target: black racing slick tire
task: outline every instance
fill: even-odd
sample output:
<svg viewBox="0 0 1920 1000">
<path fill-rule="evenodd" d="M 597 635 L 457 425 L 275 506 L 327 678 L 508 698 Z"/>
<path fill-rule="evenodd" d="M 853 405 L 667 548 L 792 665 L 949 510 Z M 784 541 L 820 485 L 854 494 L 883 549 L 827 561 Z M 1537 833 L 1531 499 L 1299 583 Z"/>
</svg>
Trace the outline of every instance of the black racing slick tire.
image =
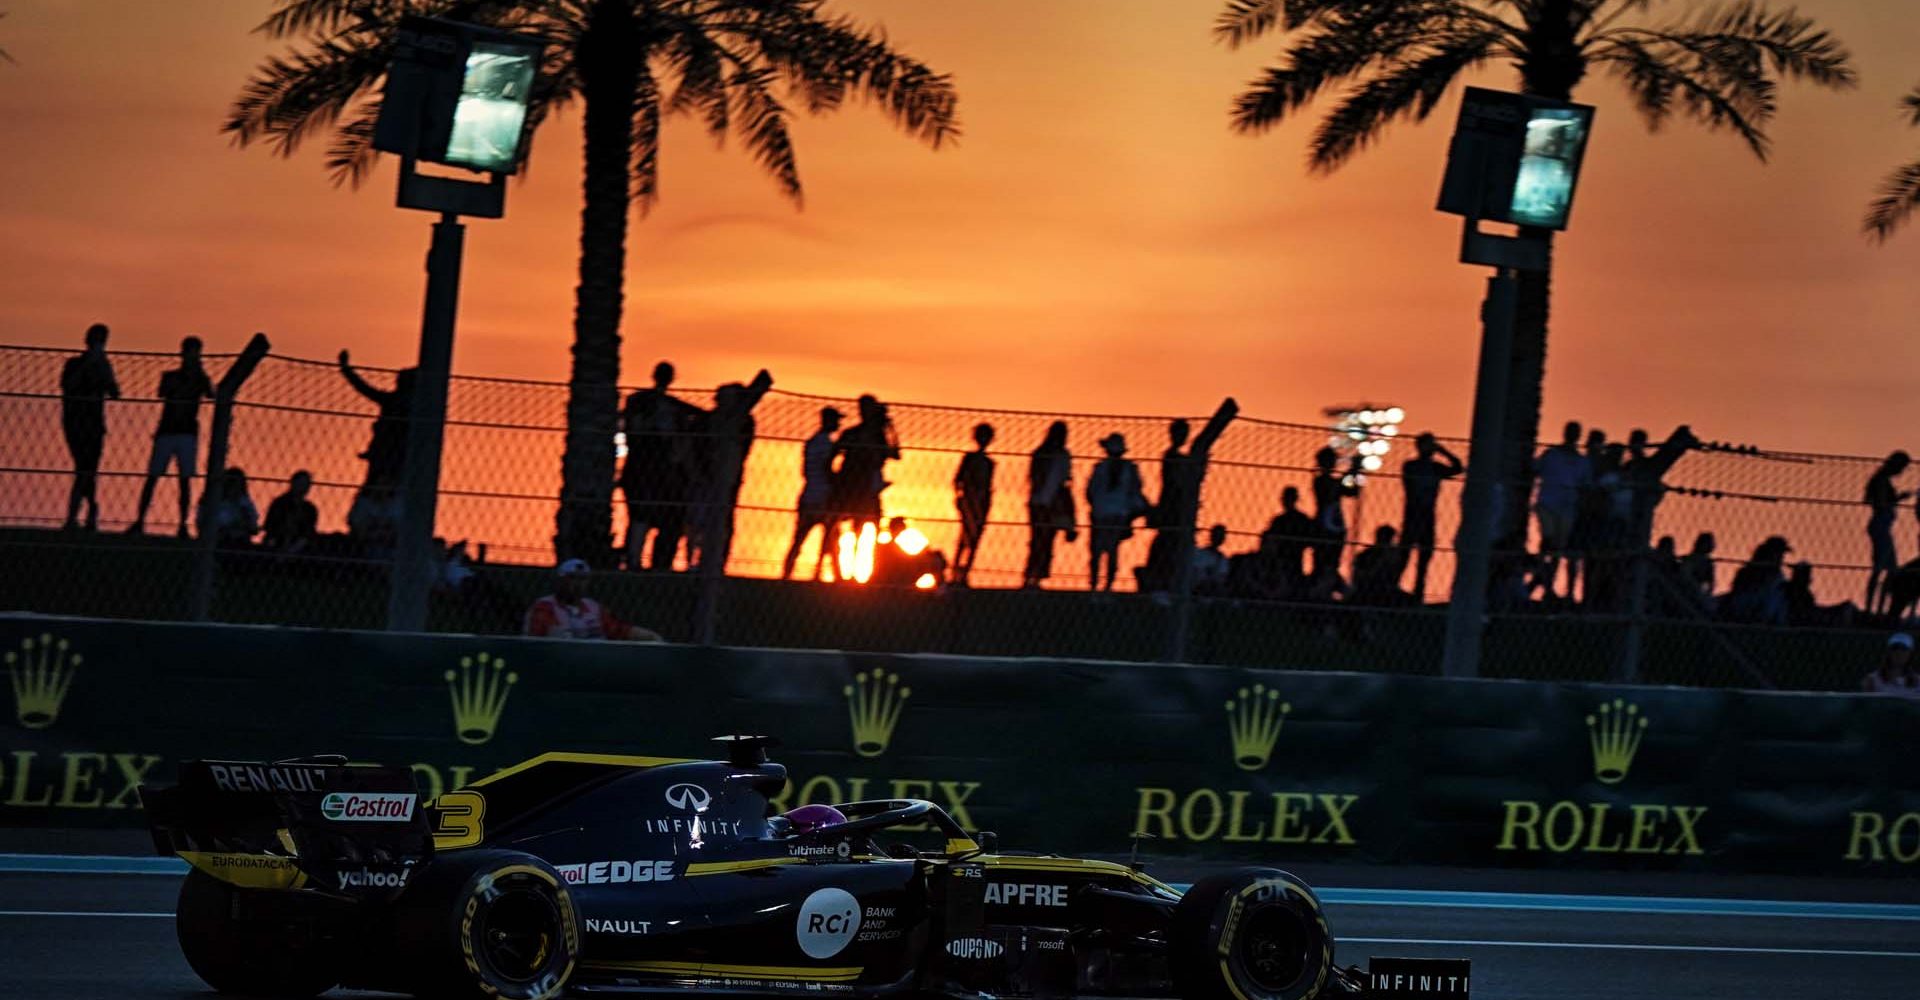
<svg viewBox="0 0 1920 1000">
<path fill-rule="evenodd" d="M 1325 990 L 1333 965 L 1333 938 L 1319 901 L 1307 883 L 1278 869 L 1243 869 L 1198 880 L 1176 906 L 1172 919 L 1169 958 L 1176 991 L 1183 1000 L 1312 1000 Z"/>
<path fill-rule="evenodd" d="M 436 856 L 397 901 L 393 924 L 397 958 L 409 968 L 407 988 L 417 996 L 445 1000 L 543 1000 L 560 995 L 574 972 L 582 940 L 576 906 L 560 874 L 539 858 L 512 850 L 461 850 Z"/>
<path fill-rule="evenodd" d="M 312 926 L 250 922 L 236 916 L 236 902 L 242 894 L 258 890 L 242 890 L 196 869 L 189 872 L 182 885 L 176 909 L 176 930 L 183 954 L 192 970 L 218 993 L 267 997 L 310 998 L 333 987 L 337 982 L 328 953 L 314 935 Z"/>
</svg>

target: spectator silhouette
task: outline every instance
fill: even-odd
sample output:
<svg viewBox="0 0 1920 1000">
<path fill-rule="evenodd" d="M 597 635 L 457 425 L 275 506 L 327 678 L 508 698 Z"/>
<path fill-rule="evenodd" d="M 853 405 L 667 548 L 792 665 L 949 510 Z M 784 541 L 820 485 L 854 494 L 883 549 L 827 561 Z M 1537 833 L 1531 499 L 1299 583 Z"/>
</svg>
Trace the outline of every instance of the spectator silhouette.
<svg viewBox="0 0 1920 1000">
<path fill-rule="evenodd" d="M 1606 530 L 1612 502 L 1612 487 L 1618 485 L 1618 479 L 1610 486 L 1599 481 L 1607 469 L 1608 444 L 1604 431 L 1593 427 L 1586 435 L 1584 451 L 1588 472 L 1587 478 L 1579 490 L 1569 548 L 1569 568 L 1581 580 L 1580 601 L 1591 604 L 1592 599 L 1585 590 L 1592 580 L 1592 564 L 1597 555 L 1600 541 Z M 1569 603 L 1575 598 L 1570 584 L 1568 596 Z"/>
<path fill-rule="evenodd" d="M 1911 458 L 1903 449 L 1890 454 L 1866 484 L 1864 501 L 1870 509 L 1867 531 L 1871 549 L 1871 566 L 1866 587 L 1865 611 L 1870 614 L 1879 613 L 1886 601 L 1879 589 L 1884 577 L 1898 568 L 1899 563 L 1892 530 L 1898 504 L 1909 495 L 1897 489 L 1893 481 L 1905 472 L 1911 463 Z"/>
<path fill-rule="evenodd" d="M 105 324 L 95 323 L 85 332 L 85 350 L 64 362 L 60 378 L 62 433 L 74 464 L 74 480 L 70 488 L 64 525 L 66 529 L 78 528 L 78 513 L 83 502 L 87 505 L 86 530 L 97 531 L 99 515 L 97 492 L 98 470 L 106 432 L 104 403 L 107 398 L 119 399 L 121 394 L 110 360 L 105 349 L 110 330 Z"/>
<path fill-rule="evenodd" d="M 1580 563 L 1572 545 L 1580 500 L 1591 481 L 1591 462 L 1579 450 L 1582 428 L 1578 422 L 1570 421 L 1564 426 L 1562 442 L 1543 451 L 1534 463 L 1539 484 L 1535 505 L 1544 559 L 1545 589 L 1548 597 L 1555 597 L 1555 587 L 1561 561 L 1565 560 L 1567 572 L 1566 598 L 1573 599 Z"/>
<path fill-rule="evenodd" d="M 590 569 L 584 560 L 568 559 L 556 566 L 553 593 L 536 600 L 527 610 L 521 631 L 528 636 L 577 639 L 659 641 L 661 636 L 651 631 L 622 621 L 585 593 Z"/>
<path fill-rule="evenodd" d="M 976 448 L 962 457 L 953 481 L 955 504 L 960 522 L 960 538 L 955 553 L 953 578 L 956 586 L 969 586 L 970 575 L 990 513 L 995 469 L 995 462 L 987 452 L 995 436 L 995 431 L 991 424 L 979 423 L 972 429 Z"/>
<path fill-rule="evenodd" d="M 803 483 L 797 503 L 795 529 L 783 562 L 782 579 L 791 579 L 801 549 L 816 526 L 822 532 L 813 579 L 820 580 L 833 541 L 828 507 L 831 491 L 834 456 L 836 452 L 834 437 L 841 425 L 843 414 L 837 409 L 828 405 L 820 410 L 820 428 L 803 443 L 801 468 Z"/>
<path fill-rule="evenodd" d="M 771 374 L 762 368 L 750 384 L 730 383 L 718 387 L 714 408 L 705 415 L 699 440 L 704 453 L 696 508 L 701 515 L 699 538 L 699 566 L 716 573 L 724 573 L 733 541 L 739 492 L 744 478 L 744 466 L 756 435 L 756 422 L 751 413 L 774 384 Z"/>
<path fill-rule="evenodd" d="M 154 434 L 153 446 L 134 521 L 128 530 L 135 534 L 144 532 L 146 518 L 157 483 L 171 463 L 177 471 L 178 495 L 178 537 L 188 537 L 191 505 L 191 480 L 197 473 L 198 433 L 198 411 L 201 400 L 213 397 L 213 386 L 202 365 L 202 342 L 197 336 L 187 336 L 180 345 L 180 366 L 162 374 L 158 390 L 163 407 Z"/>
<path fill-rule="evenodd" d="M 1749 624 L 1784 625 L 1788 622 L 1784 574 L 1784 561 L 1791 548 L 1783 536 L 1771 536 L 1757 546 L 1750 560 L 1736 572 L 1729 592 L 1720 603 L 1722 617 L 1729 621 Z"/>
<path fill-rule="evenodd" d="M 1422 433 L 1415 440 L 1416 457 L 1402 464 L 1403 518 L 1399 536 L 1401 544 L 1415 555 L 1415 578 L 1412 594 L 1417 602 L 1425 601 L 1427 580 L 1436 542 L 1435 520 L 1439 490 L 1444 481 L 1461 475 L 1464 467 L 1460 459 L 1438 441 L 1432 433 Z"/>
<path fill-rule="evenodd" d="M 1664 480 L 1666 475 L 1686 452 L 1700 443 L 1687 425 L 1681 425 L 1661 444 L 1649 450 L 1650 441 L 1648 433 L 1642 428 L 1631 432 L 1627 446 L 1628 458 L 1625 468 L 1626 480 L 1632 491 L 1629 535 L 1625 542 L 1634 550 L 1644 549 L 1652 536 L 1655 514 L 1667 491 Z"/>
<path fill-rule="evenodd" d="M 237 467 L 228 467 L 221 473 L 219 489 L 203 490 L 200 505 L 199 531 L 202 537 L 212 536 L 218 546 L 225 548 L 244 548 L 250 546 L 254 535 L 260 531 L 259 513 L 249 495 L 248 478 L 243 470 Z"/>
<path fill-rule="evenodd" d="M 367 382 L 351 364 L 349 351 L 343 349 L 338 356 L 339 370 L 350 386 L 378 408 L 368 447 L 359 456 L 367 462 L 365 485 L 399 487 L 404 474 L 408 430 L 418 370 L 411 368 L 402 369 L 395 375 L 395 387 L 391 390 L 382 390 Z"/>
<path fill-rule="evenodd" d="M 1028 554 L 1023 575 L 1023 588 L 1036 588 L 1051 575 L 1055 536 L 1064 531 L 1069 542 L 1077 540 L 1076 511 L 1070 483 L 1071 457 L 1067 448 L 1068 429 L 1065 421 L 1053 421 L 1042 442 L 1030 455 L 1028 505 L 1030 528 Z"/>
<path fill-rule="evenodd" d="M 851 520 L 856 527 L 871 521 L 878 529 L 882 513 L 881 494 L 889 484 L 885 478 L 885 464 L 900 457 L 899 443 L 886 406 L 869 394 L 860 396 L 857 405 L 860 422 L 841 435 L 837 446 L 842 459 L 835 473 L 829 500 L 829 508 L 836 528 L 842 521 Z"/>
<path fill-rule="evenodd" d="M 1183 450 L 1191 434 L 1190 423 L 1184 419 L 1173 419 L 1168 426 L 1169 446 L 1163 451 L 1160 466 L 1161 486 L 1158 501 L 1149 512 L 1148 522 L 1155 530 L 1145 565 L 1137 571 L 1136 576 L 1142 591 L 1165 591 L 1172 585 L 1176 554 L 1180 547 L 1181 515 L 1187 508 L 1194 481 L 1191 456 Z"/>
<path fill-rule="evenodd" d="M 1889 636 L 1885 645 L 1880 666 L 1863 678 L 1861 687 L 1864 692 L 1910 698 L 1920 698 L 1920 677 L 1916 677 L 1912 667 L 1915 643 L 1911 634 L 1900 632 Z"/>
<path fill-rule="evenodd" d="M 1118 569 L 1118 555 L 1121 544 L 1132 535 L 1132 521 L 1147 512 L 1150 506 L 1145 497 L 1137 464 L 1124 457 L 1127 449 L 1124 436 L 1114 432 L 1099 442 L 1107 457 L 1095 465 L 1088 478 L 1086 489 L 1090 523 L 1090 590 L 1102 590 L 1101 565 L 1106 564 L 1104 589 L 1111 591 Z"/>
<path fill-rule="evenodd" d="M 287 554 L 299 554 L 310 546 L 317 533 L 318 512 L 316 506 L 308 498 L 312 483 L 311 473 L 306 470 L 298 470 L 291 476 L 286 491 L 272 500 L 265 516 L 262 548 Z"/>
<path fill-rule="evenodd" d="M 1261 539 L 1261 551 L 1268 568 L 1262 589 L 1271 596 L 1289 598 L 1302 596 L 1307 576 L 1304 563 L 1306 553 L 1316 537 L 1314 520 L 1300 509 L 1300 489 L 1290 485 L 1281 491 L 1281 512 L 1272 519 Z"/>
<path fill-rule="evenodd" d="M 1317 472 L 1311 484 L 1316 505 L 1314 516 L 1317 538 L 1312 550 L 1314 559 L 1313 576 L 1318 582 L 1337 576 L 1347 537 L 1347 528 L 1342 501 L 1359 493 L 1358 480 L 1363 471 L 1361 456 L 1355 455 L 1345 478 L 1337 471 L 1338 453 L 1328 445 L 1316 452 L 1315 459 Z"/>
<path fill-rule="evenodd" d="M 1407 603 L 1411 596 L 1399 589 L 1399 581 L 1404 574 L 1409 558 L 1409 551 L 1398 543 L 1396 530 L 1388 524 L 1376 527 L 1373 544 L 1355 555 L 1353 562 L 1353 583 L 1351 603 L 1373 606 L 1398 606 Z"/>
<path fill-rule="evenodd" d="M 1689 553 L 1680 560 L 1680 575 L 1688 585 L 1692 595 L 1699 599 L 1701 607 L 1711 611 L 1716 590 L 1716 565 L 1713 558 L 1718 543 L 1713 532 L 1701 532 L 1696 537 Z"/>
<path fill-rule="evenodd" d="M 618 480 L 627 506 L 626 565 L 632 571 L 642 570 L 650 534 L 652 538 L 650 569 L 670 572 L 679 543 L 686 532 L 695 450 L 691 430 L 703 411 L 669 394 L 676 375 L 673 364 L 663 360 L 653 368 L 653 386 L 630 393 L 621 418 L 628 452 Z"/>
<path fill-rule="evenodd" d="M 367 485 L 357 492 L 347 514 L 347 527 L 353 550 L 360 558 L 379 561 L 391 558 L 397 538 L 401 507 L 397 488 L 390 485 Z"/>
<path fill-rule="evenodd" d="M 1229 535 L 1225 524 L 1214 524 L 1208 529 L 1208 545 L 1194 549 L 1193 557 L 1193 579 L 1194 593 L 1203 596 L 1215 596 L 1224 592 L 1232 563 L 1222 549 Z"/>
</svg>

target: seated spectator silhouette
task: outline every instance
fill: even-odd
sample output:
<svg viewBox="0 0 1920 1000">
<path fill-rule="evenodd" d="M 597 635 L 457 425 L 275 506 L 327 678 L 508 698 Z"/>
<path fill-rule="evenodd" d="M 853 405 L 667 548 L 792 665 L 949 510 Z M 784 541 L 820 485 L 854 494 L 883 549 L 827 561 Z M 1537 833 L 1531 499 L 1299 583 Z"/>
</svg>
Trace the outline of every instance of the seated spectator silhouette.
<svg viewBox="0 0 1920 1000">
<path fill-rule="evenodd" d="M 1087 479 L 1086 496 L 1091 524 L 1089 589 L 1103 590 L 1101 567 L 1105 565 L 1104 589 L 1111 592 L 1118 570 L 1118 555 L 1121 544 L 1132 535 L 1132 521 L 1148 512 L 1150 505 L 1144 494 L 1137 464 L 1124 457 L 1127 449 L 1124 436 L 1113 432 L 1099 443 L 1108 456 L 1094 466 Z"/>
<path fill-rule="evenodd" d="M 987 451 L 996 436 L 992 424 L 980 423 L 972 429 L 976 448 L 962 457 L 953 481 L 955 506 L 960 522 L 960 533 L 954 561 L 953 583 L 960 587 L 969 586 L 970 575 L 991 510 L 995 463 Z"/>
<path fill-rule="evenodd" d="M 1784 588 L 1784 594 L 1789 624 L 1794 626 L 1838 628 L 1851 625 L 1857 610 L 1849 601 L 1829 607 L 1819 604 L 1813 589 L 1813 564 L 1802 561 L 1794 564 Z M 1889 589 L 1898 577 L 1898 573 L 1889 578 Z"/>
<path fill-rule="evenodd" d="M 1411 596 L 1399 589 L 1399 581 L 1405 571 L 1410 555 L 1406 548 L 1398 544 L 1395 529 L 1389 525 L 1381 525 L 1376 528 L 1373 544 L 1354 556 L 1352 569 L 1353 582 L 1350 603 L 1373 606 L 1399 606 L 1409 602 Z"/>
<path fill-rule="evenodd" d="M 827 405 L 820 410 L 820 428 L 803 444 L 801 465 L 802 487 L 797 504 L 794 533 L 783 561 L 782 579 L 791 579 L 801 549 L 816 527 L 820 528 L 821 538 L 813 579 L 819 580 L 833 545 L 828 507 L 836 448 L 834 438 L 841 424 L 843 414 L 837 409 Z"/>
<path fill-rule="evenodd" d="M 622 621 L 585 593 L 591 569 L 583 559 L 567 559 L 555 568 L 553 593 L 537 599 L 526 611 L 522 632 L 528 636 L 577 639 L 661 641 L 658 634 Z"/>
<path fill-rule="evenodd" d="M 365 485 L 399 487 L 404 473 L 408 431 L 418 371 L 413 368 L 402 369 L 396 375 L 393 390 L 382 390 L 367 382 L 351 364 L 349 351 L 344 349 L 338 355 L 338 369 L 354 390 L 374 404 L 378 409 L 368 446 L 359 456 L 367 462 Z"/>
<path fill-rule="evenodd" d="M 1415 578 L 1412 594 L 1424 602 L 1429 569 L 1436 545 L 1436 512 L 1439 491 L 1443 482 L 1461 475 L 1465 468 L 1461 460 L 1437 440 L 1433 433 L 1422 433 L 1416 439 L 1416 457 L 1402 464 L 1403 519 L 1400 534 L 1401 543 L 1415 554 Z"/>
<path fill-rule="evenodd" d="M 121 394 L 111 362 L 105 350 L 110 330 L 105 324 L 95 323 L 85 332 L 85 350 L 65 361 L 60 375 L 61 417 L 63 436 L 74 463 L 74 479 L 69 492 L 64 528 L 73 529 L 79 526 L 78 515 L 83 502 L 87 508 L 85 530 L 97 531 L 99 515 L 97 492 L 98 470 L 106 432 L 105 399 L 119 399 Z"/>
<path fill-rule="evenodd" d="M 385 560 L 393 556 L 401 513 L 401 504 L 397 488 L 389 485 L 368 485 L 357 492 L 346 518 L 349 536 L 353 550 L 360 559 Z"/>
<path fill-rule="evenodd" d="M 1911 633 L 1899 632 L 1889 636 L 1885 644 L 1880 665 L 1862 679 L 1861 689 L 1868 693 L 1920 699 L 1920 676 L 1916 676 L 1913 666 L 1915 641 Z"/>
<path fill-rule="evenodd" d="M 923 577 L 930 575 L 936 583 L 944 577 L 947 567 L 945 555 L 929 547 L 923 533 L 911 528 L 905 518 L 896 516 L 889 520 L 886 532 L 880 536 L 885 541 L 875 547 L 873 574 L 869 581 L 874 585 L 907 588 L 916 587 Z"/>
<path fill-rule="evenodd" d="M 218 489 L 203 490 L 200 506 L 199 530 L 203 538 L 210 534 L 221 548 L 247 548 L 260 529 L 258 512 L 249 495 L 247 475 L 239 467 L 228 467 L 222 472 Z"/>
<path fill-rule="evenodd" d="M 180 345 L 180 367 L 164 372 L 157 391 L 162 404 L 160 417 L 154 433 L 153 445 L 134 520 L 127 530 L 132 534 L 144 533 L 147 513 L 158 481 L 172 464 L 178 474 L 178 537 L 187 538 L 191 503 L 191 480 L 197 473 L 198 435 L 198 412 L 200 401 L 214 396 L 213 386 L 202 364 L 202 342 L 197 336 L 187 336 Z"/>
<path fill-rule="evenodd" d="M 1193 593 L 1202 596 L 1216 596 L 1224 593 L 1227 585 L 1231 563 L 1223 548 L 1228 536 L 1227 525 L 1215 524 L 1209 528 L 1207 545 L 1193 550 Z"/>
<path fill-rule="evenodd" d="M 291 477 L 286 491 L 271 501 L 266 513 L 261 547 L 268 550 L 288 554 L 300 554 L 311 546 L 317 533 L 318 516 L 317 507 L 308 499 L 313 479 L 307 470 L 298 470 Z"/>
<path fill-rule="evenodd" d="M 1318 536 L 1314 520 L 1300 509 L 1300 489 L 1288 485 L 1281 492 L 1281 513 L 1273 518 L 1261 538 L 1260 549 L 1268 571 L 1262 574 L 1265 596 L 1278 599 L 1296 599 L 1304 596 L 1306 589 L 1305 554 Z"/>
<path fill-rule="evenodd" d="M 1750 560 L 1735 574 L 1731 588 L 1719 603 L 1722 620 L 1746 624 L 1784 625 L 1788 622 L 1784 572 L 1784 561 L 1791 548 L 1784 537 L 1771 536 L 1757 546 Z"/>
</svg>

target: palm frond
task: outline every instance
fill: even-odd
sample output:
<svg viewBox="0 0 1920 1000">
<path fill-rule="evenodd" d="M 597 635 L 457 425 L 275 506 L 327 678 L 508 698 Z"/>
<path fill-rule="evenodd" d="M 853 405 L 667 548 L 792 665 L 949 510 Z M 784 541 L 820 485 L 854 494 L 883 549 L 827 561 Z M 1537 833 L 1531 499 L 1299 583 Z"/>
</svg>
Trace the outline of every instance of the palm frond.
<svg viewBox="0 0 1920 1000">
<path fill-rule="evenodd" d="M 1770 152 L 1770 141 L 1764 130 L 1764 115 L 1772 113 L 1771 91 L 1756 95 L 1736 90 L 1733 95 L 1723 92 L 1723 84 L 1674 63 L 1672 53 L 1649 45 L 1637 38 L 1615 37 L 1595 49 L 1593 59 L 1622 81 L 1650 128 L 1659 129 L 1678 107 L 1708 127 L 1729 129 L 1739 135 L 1757 157 L 1764 161 Z M 1757 121 L 1753 116 L 1756 109 L 1764 113 Z"/>
<path fill-rule="evenodd" d="M 235 142 L 243 147 L 257 141 L 269 141 L 280 155 L 292 155 L 307 136 L 332 125 L 342 113 L 383 81 L 390 56 L 391 40 L 370 36 L 342 36 L 314 42 L 307 48 L 268 58 L 249 80 L 229 110 L 223 130 L 233 135 Z"/>
<path fill-rule="evenodd" d="M 0 49 L 0 60 L 9 63 L 14 63 L 16 62 L 10 54 L 4 49 Z M 0 20 L 7 16 L 5 12 L 0 12 Z"/>
<path fill-rule="evenodd" d="M 1907 113 L 1909 124 L 1915 126 L 1920 126 L 1920 87 L 1916 87 L 1914 91 L 1903 97 L 1900 102 L 1902 107 Z"/>
<path fill-rule="evenodd" d="M 798 205 L 804 201 L 796 157 L 787 123 L 788 111 L 768 88 L 779 74 L 770 67 L 736 69 L 727 79 L 727 88 L 731 95 L 744 144 L 758 162 L 773 178 L 784 194 Z"/>
<path fill-rule="evenodd" d="M 630 197 L 644 216 L 656 203 L 659 193 L 659 171 L 662 110 L 658 85 L 646 67 L 642 66 L 632 132 L 632 155 Z"/>
<path fill-rule="evenodd" d="M 1909 221 L 1916 207 L 1920 205 L 1920 160 L 1901 167 L 1890 174 L 1882 183 L 1879 197 L 1870 206 L 1863 224 L 1864 231 L 1876 241 L 1883 242 Z"/>
<path fill-rule="evenodd" d="M 959 138 L 960 130 L 957 112 L 958 92 L 950 75 L 937 73 L 925 64 L 896 50 L 882 31 L 866 29 L 849 17 L 821 17 L 813 4 L 784 6 L 755 29 L 752 36 L 760 54 L 806 97 L 810 112 L 838 108 L 848 93 L 857 93 L 876 104 L 898 128 L 936 149 Z"/>
<path fill-rule="evenodd" d="M 1278 25 L 1287 5 L 1286 0 L 1229 0 L 1225 9 L 1216 18 L 1213 29 L 1214 38 L 1231 48 L 1237 48 L 1264 35 Z"/>
<path fill-rule="evenodd" d="M 1476 32 L 1494 35 L 1502 45 L 1513 46 L 1513 27 L 1451 0 L 1411 0 L 1405 3 L 1351 3 L 1336 10 L 1334 4 L 1314 15 L 1304 31 L 1285 52 L 1283 65 L 1268 69 L 1236 97 L 1229 114 L 1233 129 L 1245 133 L 1259 133 L 1283 122 L 1291 114 L 1313 102 L 1328 87 L 1379 67 L 1385 73 L 1415 50 L 1438 39 Z"/>
<path fill-rule="evenodd" d="M 1462 73 L 1496 55 L 1500 39 L 1491 32 L 1471 31 L 1433 40 L 1429 45 L 1386 68 L 1349 93 L 1325 117 L 1310 142 L 1310 167 L 1317 172 L 1332 172 L 1373 141 L 1389 124 L 1405 116 L 1423 122 L 1432 112 Z"/>
</svg>

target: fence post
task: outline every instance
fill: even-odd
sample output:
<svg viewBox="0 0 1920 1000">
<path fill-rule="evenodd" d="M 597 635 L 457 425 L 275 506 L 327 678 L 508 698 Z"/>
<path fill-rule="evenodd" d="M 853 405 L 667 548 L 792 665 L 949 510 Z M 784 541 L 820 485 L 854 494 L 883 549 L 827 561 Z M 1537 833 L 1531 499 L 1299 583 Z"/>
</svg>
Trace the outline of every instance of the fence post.
<svg viewBox="0 0 1920 1000">
<path fill-rule="evenodd" d="M 1629 597 L 1628 618 L 1624 647 L 1617 663 L 1613 680 L 1617 683 L 1639 683 L 1647 617 L 1647 602 L 1650 579 L 1649 558 L 1647 550 L 1642 545 L 1634 551 Z"/>
<path fill-rule="evenodd" d="M 216 389 L 209 439 L 208 463 L 200 500 L 199 514 L 193 518 L 198 529 L 196 552 L 190 591 L 190 620 L 207 621 L 210 615 L 216 564 L 217 535 L 209 531 L 206 517 L 210 502 L 216 505 L 224 500 L 224 474 L 229 447 L 233 407 L 239 390 L 272 347 L 265 333 L 256 332 L 223 376 Z"/>
</svg>

